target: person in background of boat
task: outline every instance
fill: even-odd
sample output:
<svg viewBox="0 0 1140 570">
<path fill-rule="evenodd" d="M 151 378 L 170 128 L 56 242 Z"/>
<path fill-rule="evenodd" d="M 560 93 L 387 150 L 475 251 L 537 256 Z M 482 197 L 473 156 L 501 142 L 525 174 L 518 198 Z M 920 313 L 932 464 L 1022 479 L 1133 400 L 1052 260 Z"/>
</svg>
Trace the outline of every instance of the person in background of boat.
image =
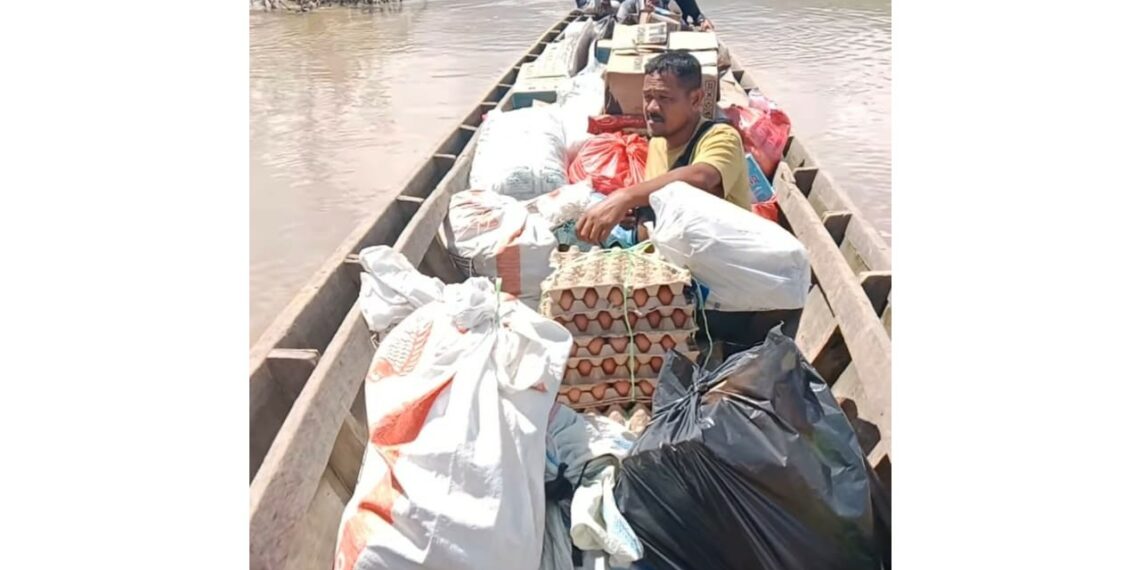
<svg viewBox="0 0 1140 570">
<path fill-rule="evenodd" d="M 752 200 L 743 148 L 739 133 L 731 126 L 721 121 L 705 121 L 701 115 L 703 93 L 700 63 L 691 53 L 670 50 L 646 63 L 643 87 L 644 109 L 650 139 L 644 182 L 612 192 L 602 201 L 589 208 L 579 219 L 576 226 L 579 239 L 591 243 L 601 243 L 617 224 L 629 220 L 631 210 L 639 209 L 648 214 L 649 195 L 674 181 L 681 181 L 725 199 L 742 208 L 749 209 Z"/>
<path fill-rule="evenodd" d="M 617 11 L 617 23 L 636 23 L 636 16 L 643 12 L 651 12 L 658 8 L 668 9 L 670 0 L 622 0 Z M 702 14 L 696 0 L 675 0 L 681 11 L 682 19 L 687 21 L 694 27 L 701 31 L 710 31 L 714 29 L 712 21 Z"/>
</svg>

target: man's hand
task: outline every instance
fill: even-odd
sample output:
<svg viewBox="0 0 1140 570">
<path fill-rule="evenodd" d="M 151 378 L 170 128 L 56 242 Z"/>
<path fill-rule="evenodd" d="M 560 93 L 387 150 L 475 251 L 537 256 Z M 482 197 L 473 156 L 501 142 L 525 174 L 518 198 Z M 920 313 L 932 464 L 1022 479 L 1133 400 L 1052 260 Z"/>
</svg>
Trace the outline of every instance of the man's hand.
<svg viewBox="0 0 1140 570">
<path fill-rule="evenodd" d="M 576 226 L 577 234 L 579 239 L 588 243 L 601 244 L 605 238 L 609 235 L 615 226 L 626 218 L 631 206 L 622 190 L 618 190 L 609 195 L 602 201 L 590 207 L 579 219 Z"/>
<path fill-rule="evenodd" d="M 705 32 L 714 31 L 714 27 L 712 21 L 706 17 L 702 21 L 699 26 L 699 31 Z"/>
</svg>

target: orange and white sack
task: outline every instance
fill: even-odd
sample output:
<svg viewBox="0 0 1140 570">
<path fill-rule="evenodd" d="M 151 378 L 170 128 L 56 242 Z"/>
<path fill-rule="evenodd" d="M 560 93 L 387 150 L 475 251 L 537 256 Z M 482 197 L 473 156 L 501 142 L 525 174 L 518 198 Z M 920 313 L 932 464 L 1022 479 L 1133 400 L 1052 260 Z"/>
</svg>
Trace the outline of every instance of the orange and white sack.
<svg viewBox="0 0 1140 570">
<path fill-rule="evenodd" d="M 491 281 L 477 278 L 444 288 L 444 298 L 416 310 L 389 333 L 378 348 L 366 380 L 365 393 L 370 439 L 355 494 L 347 505 L 339 530 L 335 570 L 459 569 L 534 570 L 540 564 L 545 516 L 544 476 L 547 423 L 573 340 L 565 329 L 504 294 L 498 299 Z"/>
<path fill-rule="evenodd" d="M 508 196 L 486 191 L 470 190 L 456 193 L 451 199 L 448 217 L 443 229 L 444 242 L 449 252 L 455 257 L 460 270 L 467 277 L 502 278 L 502 291 L 515 295 L 531 308 L 537 309 L 541 293 L 541 283 L 553 270 L 550 265 L 550 254 L 558 246 L 554 234 L 541 218 L 528 212 L 526 205 Z"/>
</svg>

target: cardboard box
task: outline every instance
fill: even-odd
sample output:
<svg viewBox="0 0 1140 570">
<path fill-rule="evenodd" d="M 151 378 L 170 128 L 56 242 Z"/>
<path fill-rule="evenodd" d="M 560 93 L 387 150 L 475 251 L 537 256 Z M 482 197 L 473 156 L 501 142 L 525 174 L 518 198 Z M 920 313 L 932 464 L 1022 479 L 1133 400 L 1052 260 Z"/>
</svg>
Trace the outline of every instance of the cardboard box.
<svg viewBox="0 0 1140 570">
<path fill-rule="evenodd" d="M 653 13 L 650 18 L 650 23 L 662 23 L 666 25 L 667 29 L 670 33 L 681 30 L 680 16 L 673 13 L 670 16 L 666 16 L 659 13 Z"/>
<path fill-rule="evenodd" d="M 621 25 L 615 26 L 612 42 L 612 48 L 615 53 L 630 54 L 642 52 L 661 52 L 667 48 L 669 31 L 666 24 L 662 23 L 655 24 L 633 25 Z"/>
<path fill-rule="evenodd" d="M 656 57 L 656 54 L 642 54 L 632 55 L 612 53 L 605 73 L 606 95 L 606 114 L 620 115 L 642 114 L 644 105 L 642 92 L 644 80 L 644 68 L 647 62 Z"/>
<path fill-rule="evenodd" d="M 702 79 L 702 88 L 704 92 L 704 98 L 702 104 L 702 116 L 708 119 L 713 119 L 716 115 L 719 96 L 719 76 L 717 66 L 718 52 L 714 50 L 689 51 L 701 65 Z"/>
<path fill-rule="evenodd" d="M 613 52 L 606 70 L 606 104 L 605 109 L 608 114 L 621 115 L 642 114 L 644 107 L 643 90 L 645 65 L 658 54 L 622 54 Z M 702 116 L 708 119 L 715 118 L 717 111 L 717 103 L 719 96 L 719 75 L 715 64 L 717 53 L 713 52 L 694 52 L 693 54 L 702 65 L 702 87 L 704 94 L 702 105 Z"/>
<path fill-rule="evenodd" d="M 712 32 L 674 32 L 669 34 L 668 45 L 668 50 L 685 50 L 694 52 L 701 51 L 711 51 L 716 52 L 718 45 L 716 34 Z"/>
<path fill-rule="evenodd" d="M 704 94 L 702 101 L 702 116 L 707 119 L 711 119 L 715 118 L 717 111 L 717 104 L 719 92 L 719 78 L 716 66 L 702 66 L 702 87 Z"/>
<path fill-rule="evenodd" d="M 557 91 L 572 80 L 567 77 L 529 77 L 523 78 L 521 69 L 520 75 L 511 92 L 511 105 L 513 109 L 517 109 L 534 106 L 535 102 L 539 101 L 553 104 L 557 102 Z"/>
</svg>

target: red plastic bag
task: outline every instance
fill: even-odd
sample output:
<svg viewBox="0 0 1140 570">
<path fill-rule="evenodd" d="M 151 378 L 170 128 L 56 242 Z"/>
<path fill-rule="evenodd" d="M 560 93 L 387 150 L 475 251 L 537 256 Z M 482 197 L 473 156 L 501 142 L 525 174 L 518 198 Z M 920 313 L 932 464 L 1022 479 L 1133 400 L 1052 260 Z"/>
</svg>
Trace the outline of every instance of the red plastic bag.
<svg viewBox="0 0 1140 570">
<path fill-rule="evenodd" d="M 601 115 L 599 116 L 593 116 L 588 118 L 588 127 L 587 131 L 591 134 L 598 134 L 616 132 L 621 132 L 627 129 L 644 130 L 648 127 L 644 115 Z"/>
<path fill-rule="evenodd" d="M 771 179 L 782 157 L 790 132 L 790 120 L 782 110 L 771 108 L 763 98 L 753 94 L 751 107 L 733 105 L 724 110 L 726 116 L 740 133 L 746 151 L 754 157 L 767 177 Z"/>
<path fill-rule="evenodd" d="M 765 202 L 753 203 L 751 207 L 752 212 L 760 216 L 773 222 L 778 222 L 778 212 L 777 201 L 775 197 Z"/>
<path fill-rule="evenodd" d="M 584 180 L 589 181 L 595 191 L 604 194 L 639 183 L 644 179 L 648 150 L 648 141 L 639 135 L 631 134 L 605 133 L 591 138 L 581 148 L 577 156 L 568 169 L 568 176 L 570 183 L 576 183 Z"/>
</svg>

